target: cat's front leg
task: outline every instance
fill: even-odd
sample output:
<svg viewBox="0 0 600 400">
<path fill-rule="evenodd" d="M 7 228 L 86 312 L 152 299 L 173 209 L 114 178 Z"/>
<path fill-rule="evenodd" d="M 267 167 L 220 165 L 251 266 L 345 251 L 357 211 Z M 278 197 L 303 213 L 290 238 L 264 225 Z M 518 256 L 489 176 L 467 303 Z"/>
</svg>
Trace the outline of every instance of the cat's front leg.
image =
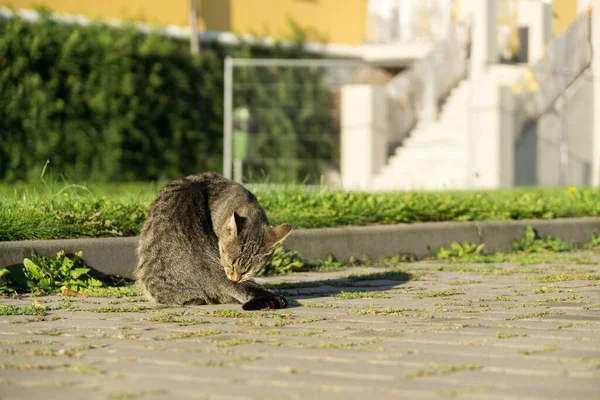
<svg viewBox="0 0 600 400">
<path fill-rule="evenodd" d="M 242 304 L 242 309 L 247 310 L 276 309 L 284 308 L 288 305 L 286 298 L 283 296 L 272 292 L 264 288 L 255 282 L 251 281 L 246 281 L 237 283 L 235 282 L 229 281 L 234 289 L 233 297 Z"/>
</svg>

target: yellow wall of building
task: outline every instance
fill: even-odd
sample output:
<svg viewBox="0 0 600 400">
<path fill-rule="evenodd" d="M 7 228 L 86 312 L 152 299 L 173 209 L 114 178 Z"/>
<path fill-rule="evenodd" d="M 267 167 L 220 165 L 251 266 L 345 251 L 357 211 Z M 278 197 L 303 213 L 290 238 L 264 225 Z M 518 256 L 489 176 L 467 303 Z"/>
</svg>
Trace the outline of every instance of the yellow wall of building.
<svg viewBox="0 0 600 400">
<path fill-rule="evenodd" d="M 18 8 L 34 9 L 41 4 L 54 12 L 73 14 L 81 14 L 91 18 L 134 20 L 163 25 L 169 24 L 188 25 L 188 2 L 184 0 L 172 0 L 168 1 L 160 0 L 7 0 L 0 0 L 0 5 L 11 6 Z"/>
<path fill-rule="evenodd" d="M 357 45 L 364 39 L 366 30 L 367 0 L 196 0 L 199 28 L 220 31 L 232 31 L 238 33 L 252 33 L 262 36 L 271 36 L 277 38 L 289 37 L 291 31 L 288 19 L 307 31 L 309 41 L 327 40 L 327 42 Z M 188 14 L 189 0 L 24 0 L 0 0 L 0 5 L 9 5 L 18 8 L 34 8 L 39 5 L 44 5 L 52 11 L 71 14 L 81 14 L 91 18 L 107 18 L 143 21 L 152 24 L 172 24 L 184 26 L 188 24 Z"/>
<path fill-rule="evenodd" d="M 570 23 L 574 20 L 577 13 L 577 0 L 553 0 L 553 10 L 554 14 L 553 25 L 553 33 L 556 35 L 562 33 Z"/>
<path fill-rule="evenodd" d="M 367 9 L 367 0 L 215 0 L 201 0 L 201 6 L 199 10 L 208 29 L 220 31 L 230 30 L 239 33 L 252 33 L 262 36 L 271 36 L 277 38 L 287 37 L 291 32 L 289 20 L 301 27 L 307 32 L 309 41 L 318 41 L 323 39 L 331 43 L 342 43 L 356 45 L 360 44 L 365 37 L 366 31 Z M 228 13 L 230 18 L 224 18 L 222 13 Z M 224 25 L 224 21 L 229 21 L 228 26 Z"/>
</svg>

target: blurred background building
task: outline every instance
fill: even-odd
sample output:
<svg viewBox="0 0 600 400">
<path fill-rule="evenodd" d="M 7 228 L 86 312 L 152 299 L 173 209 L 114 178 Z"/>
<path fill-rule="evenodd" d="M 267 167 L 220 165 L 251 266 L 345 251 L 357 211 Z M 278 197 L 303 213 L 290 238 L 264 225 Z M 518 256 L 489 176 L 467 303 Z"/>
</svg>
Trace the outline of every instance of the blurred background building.
<svg viewBox="0 0 600 400">
<path fill-rule="evenodd" d="M 346 189 L 368 190 L 494 188 L 521 185 L 600 185 L 600 59 L 591 55 L 600 53 L 599 0 L 171 0 L 87 1 L 65 0 L 13 0 L 0 3 L 24 10 L 43 5 L 63 19 L 81 23 L 89 19 L 140 21 L 151 26 L 159 26 L 172 36 L 189 36 L 189 25 L 198 30 L 199 45 L 212 41 L 235 44 L 237 35 L 249 35 L 266 43 L 300 33 L 315 62 L 244 62 L 232 60 L 225 71 L 224 150 L 224 172 L 240 180 L 251 180 L 261 171 L 268 176 L 289 165 L 315 163 L 328 184 Z M 327 85 L 326 119 L 319 120 L 317 104 L 275 102 L 252 108 L 255 87 L 244 87 L 239 80 L 250 72 L 263 73 L 274 91 L 286 84 L 291 91 L 295 85 Z M 248 133 L 248 124 L 240 124 L 240 118 L 254 121 L 255 137 L 290 137 L 313 152 L 282 151 L 270 158 L 263 152 L 240 151 L 240 133 Z M 280 133 L 261 122 L 262 115 L 279 111 L 286 115 L 305 114 L 306 119 L 323 121 L 302 130 L 298 118 Z M 296 72 L 309 67 L 323 72 L 316 80 Z M 294 83 L 277 79 L 294 70 Z M 301 181 L 302 167 L 291 174 Z"/>
</svg>

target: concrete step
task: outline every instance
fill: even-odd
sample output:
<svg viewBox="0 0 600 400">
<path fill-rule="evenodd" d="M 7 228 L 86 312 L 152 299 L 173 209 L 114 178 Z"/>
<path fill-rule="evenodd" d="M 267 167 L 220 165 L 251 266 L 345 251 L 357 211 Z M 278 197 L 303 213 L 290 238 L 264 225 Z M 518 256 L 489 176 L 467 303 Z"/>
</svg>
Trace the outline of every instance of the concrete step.
<svg viewBox="0 0 600 400">
<path fill-rule="evenodd" d="M 441 146 L 443 147 L 402 147 L 396 148 L 395 156 L 408 162 L 414 162 L 420 160 L 424 160 L 428 162 L 462 162 L 466 157 L 466 150 L 463 148 L 449 148 Z"/>
</svg>

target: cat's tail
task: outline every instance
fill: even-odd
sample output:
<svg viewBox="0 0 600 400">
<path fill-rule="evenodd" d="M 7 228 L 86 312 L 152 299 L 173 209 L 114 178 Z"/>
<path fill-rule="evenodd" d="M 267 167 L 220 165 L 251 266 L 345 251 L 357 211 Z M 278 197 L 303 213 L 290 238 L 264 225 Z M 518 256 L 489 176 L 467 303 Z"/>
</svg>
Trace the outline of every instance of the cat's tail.
<svg viewBox="0 0 600 400">
<path fill-rule="evenodd" d="M 251 310 L 274 309 L 279 309 L 287 307 L 287 302 L 286 298 L 280 295 L 276 294 L 267 295 L 254 298 L 247 302 L 242 305 L 242 310 Z"/>
</svg>

